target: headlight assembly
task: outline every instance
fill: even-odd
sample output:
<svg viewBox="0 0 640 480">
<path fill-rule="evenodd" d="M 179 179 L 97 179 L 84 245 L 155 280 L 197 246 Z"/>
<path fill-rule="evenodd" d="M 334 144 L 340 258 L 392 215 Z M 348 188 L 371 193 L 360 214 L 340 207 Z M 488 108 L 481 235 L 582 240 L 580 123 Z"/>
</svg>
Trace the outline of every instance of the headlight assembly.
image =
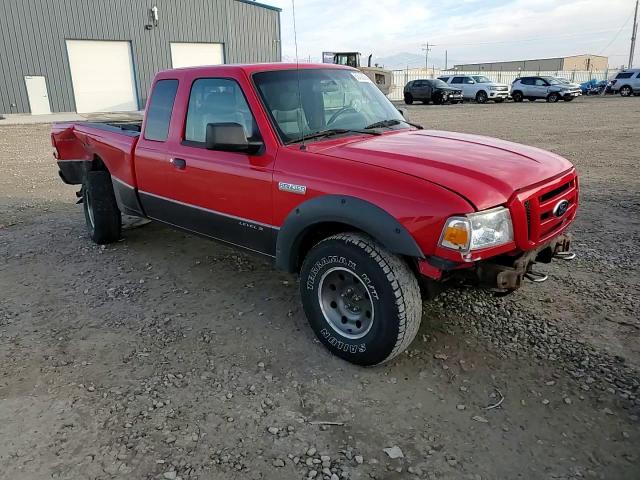
<svg viewBox="0 0 640 480">
<path fill-rule="evenodd" d="M 472 251 L 505 244 L 513 241 L 513 226 L 509 210 L 503 207 L 498 207 L 492 209 L 467 215 L 463 217 L 452 217 L 447 220 L 440 238 L 440 245 L 444 247 L 467 253 Z"/>
</svg>

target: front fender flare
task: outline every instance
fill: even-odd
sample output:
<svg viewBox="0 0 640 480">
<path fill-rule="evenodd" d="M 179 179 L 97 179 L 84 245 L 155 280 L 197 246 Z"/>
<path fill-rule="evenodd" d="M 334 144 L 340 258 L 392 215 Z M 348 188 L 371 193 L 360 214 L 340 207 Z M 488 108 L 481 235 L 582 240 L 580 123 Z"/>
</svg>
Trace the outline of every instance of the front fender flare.
<svg viewBox="0 0 640 480">
<path fill-rule="evenodd" d="M 415 240 L 403 225 L 390 214 L 381 208 L 367 201 L 350 196 L 340 195 L 325 195 L 308 200 L 301 204 L 289 213 L 279 231 L 276 243 L 276 268 L 293 273 L 297 271 L 299 251 L 303 238 L 314 226 L 324 223 L 340 223 L 351 226 L 371 236 L 387 248 L 390 252 L 401 255 L 418 258 L 424 258 L 423 254 Z"/>
</svg>

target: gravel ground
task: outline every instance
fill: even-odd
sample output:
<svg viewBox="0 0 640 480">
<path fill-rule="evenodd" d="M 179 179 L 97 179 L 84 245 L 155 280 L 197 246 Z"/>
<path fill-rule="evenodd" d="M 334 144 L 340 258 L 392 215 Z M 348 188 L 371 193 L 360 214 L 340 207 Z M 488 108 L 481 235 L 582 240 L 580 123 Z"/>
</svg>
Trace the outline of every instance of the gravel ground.
<svg viewBox="0 0 640 480">
<path fill-rule="evenodd" d="M 102 249 L 87 240 L 81 208 L 75 204 L 74 188 L 61 184 L 51 157 L 47 125 L 0 126 L 0 448 L 0 479 L 74 478 L 207 479 L 509 479 L 640 478 L 640 323 L 638 129 L 640 98 L 615 98 L 582 98 L 574 102 L 407 107 L 409 118 L 431 128 L 479 133 L 538 146 L 560 153 L 575 162 L 581 174 L 581 210 L 573 228 L 577 259 L 540 267 L 551 277 L 542 285 L 529 284 L 511 296 L 499 298 L 483 291 L 453 290 L 426 305 L 421 331 L 408 352 L 389 365 L 364 370 L 331 357 L 314 338 L 301 310 L 295 277 L 274 271 L 269 261 L 155 225 L 129 226 L 122 241 Z"/>
</svg>

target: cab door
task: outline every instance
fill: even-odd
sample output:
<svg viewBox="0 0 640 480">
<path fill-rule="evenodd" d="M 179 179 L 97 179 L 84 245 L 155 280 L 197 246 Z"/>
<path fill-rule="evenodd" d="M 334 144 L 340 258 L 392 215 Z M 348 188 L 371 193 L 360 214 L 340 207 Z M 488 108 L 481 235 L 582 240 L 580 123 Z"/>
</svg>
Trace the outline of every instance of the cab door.
<svg viewBox="0 0 640 480">
<path fill-rule="evenodd" d="M 549 84 L 544 79 L 540 78 L 535 78 L 531 87 L 532 92 L 531 96 L 534 96 L 538 98 L 546 98 L 549 88 Z"/>
<path fill-rule="evenodd" d="M 277 146 L 264 141 L 254 114 L 241 85 L 245 80 L 231 76 L 212 76 L 196 77 L 195 71 L 185 75 L 180 84 L 180 101 L 176 103 L 172 117 L 170 138 L 164 155 L 148 159 L 146 168 L 158 179 L 149 189 L 140 189 L 141 201 L 148 216 L 183 229 L 272 256 L 275 254 L 275 240 L 278 229 L 272 225 L 272 183 L 275 154 Z M 248 139 L 264 142 L 262 148 L 255 154 L 241 152 L 209 150 L 205 146 L 207 125 L 213 123 L 235 123 L 241 125 Z"/>
</svg>

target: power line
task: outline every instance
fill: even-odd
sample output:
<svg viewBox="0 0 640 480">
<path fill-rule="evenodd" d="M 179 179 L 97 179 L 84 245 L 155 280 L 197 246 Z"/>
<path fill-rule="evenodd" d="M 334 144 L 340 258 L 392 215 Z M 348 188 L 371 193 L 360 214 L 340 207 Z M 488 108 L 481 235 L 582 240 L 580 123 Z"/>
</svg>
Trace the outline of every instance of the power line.
<svg viewBox="0 0 640 480">
<path fill-rule="evenodd" d="M 627 18 L 624 23 L 613 38 L 607 45 L 607 46 L 602 49 L 598 54 L 599 55 L 601 54 L 615 42 L 620 34 L 626 26 L 629 21 L 633 15 L 632 11 L 629 16 Z"/>
</svg>

